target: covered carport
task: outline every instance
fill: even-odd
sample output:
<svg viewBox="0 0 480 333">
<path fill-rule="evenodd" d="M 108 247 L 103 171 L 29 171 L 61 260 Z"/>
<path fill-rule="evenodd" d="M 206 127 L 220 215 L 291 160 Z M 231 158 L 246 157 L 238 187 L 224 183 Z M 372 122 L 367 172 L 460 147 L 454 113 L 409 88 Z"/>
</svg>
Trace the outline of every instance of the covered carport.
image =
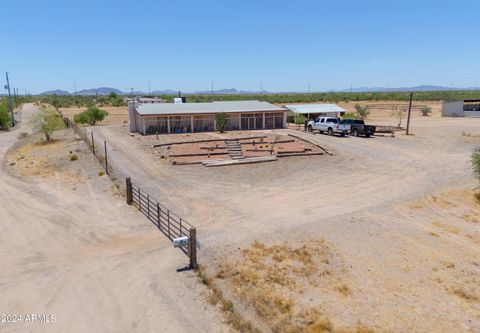
<svg viewBox="0 0 480 333">
<path fill-rule="evenodd" d="M 291 112 L 295 114 L 300 114 L 304 116 L 309 120 L 314 119 L 320 116 L 333 116 L 338 117 L 342 115 L 348 111 L 342 108 L 335 104 L 291 104 L 289 105 L 284 105 L 284 108 L 288 109 L 290 113 Z"/>
</svg>

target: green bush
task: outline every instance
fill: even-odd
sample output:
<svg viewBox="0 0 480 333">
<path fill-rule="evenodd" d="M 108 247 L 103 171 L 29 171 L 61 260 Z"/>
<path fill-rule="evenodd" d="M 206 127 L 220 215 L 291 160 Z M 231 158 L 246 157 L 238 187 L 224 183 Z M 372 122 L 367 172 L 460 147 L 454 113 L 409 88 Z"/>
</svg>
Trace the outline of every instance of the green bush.
<svg viewBox="0 0 480 333">
<path fill-rule="evenodd" d="M 345 113 L 342 117 L 342 119 L 361 119 L 361 117 L 356 113 L 350 112 Z"/>
<path fill-rule="evenodd" d="M 108 114 L 109 113 L 96 107 L 90 107 L 85 111 L 80 113 L 74 116 L 74 119 L 75 123 L 88 124 L 92 126 L 93 126 L 98 122 L 103 120 Z"/>
<path fill-rule="evenodd" d="M 11 120 L 10 115 L 8 111 L 8 104 L 6 103 L 6 99 L 0 101 L 0 129 L 7 129 L 9 128 L 11 124 Z"/>
<path fill-rule="evenodd" d="M 78 156 L 75 154 L 71 154 L 70 157 L 70 161 L 74 161 L 78 159 Z"/>
<path fill-rule="evenodd" d="M 301 114 L 295 114 L 294 119 L 294 123 L 297 124 L 304 124 L 305 120 L 305 116 Z"/>
</svg>

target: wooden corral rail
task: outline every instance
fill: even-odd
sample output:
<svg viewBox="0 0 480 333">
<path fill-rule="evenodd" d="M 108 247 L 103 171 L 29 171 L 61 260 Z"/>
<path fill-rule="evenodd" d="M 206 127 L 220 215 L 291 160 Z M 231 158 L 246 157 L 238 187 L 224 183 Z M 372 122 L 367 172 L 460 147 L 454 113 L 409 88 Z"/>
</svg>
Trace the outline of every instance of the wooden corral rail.
<svg viewBox="0 0 480 333">
<path fill-rule="evenodd" d="M 402 110 L 407 111 L 407 110 L 409 106 L 408 104 L 395 104 L 389 103 L 391 104 L 370 104 L 366 105 L 366 108 L 370 110 L 377 110 L 381 111 L 384 110 L 397 111 Z M 426 105 L 412 105 L 412 111 L 419 111 Z"/>
<path fill-rule="evenodd" d="M 179 246 L 180 250 L 188 256 L 190 260 L 190 268 L 196 268 L 197 264 L 196 245 L 197 247 L 196 234 L 196 228 L 161 204 L 157 201 L 151 198 L 149 194 L 142 192 L 140 188 L 133 185 L 130 178 L 126 178 L 126 190 L 127 204 L 135 206 L 171 241 L 178 238 L 187 237 L 189 242 L 183 246 Z"/>
</svg>

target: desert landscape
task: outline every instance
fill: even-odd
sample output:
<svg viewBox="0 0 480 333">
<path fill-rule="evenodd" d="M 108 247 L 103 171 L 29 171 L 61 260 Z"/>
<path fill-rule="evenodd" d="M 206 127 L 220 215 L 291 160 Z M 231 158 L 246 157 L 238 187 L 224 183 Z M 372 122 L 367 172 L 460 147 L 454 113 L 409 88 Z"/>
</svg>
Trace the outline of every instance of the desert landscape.
<svg viewBox="0 0 480 333">
<path fill-rule="evenodd" d="M 80 1 L 2 2 L 0 58 L 0 332 L 99 333 L 480 333 L 480 70 L 478 32 L 480 1 L 392 1 L 272 1 L 136 1 L 132 3 L 86 0 Z"/>
<path fill-rule="evenodd" d="M 480 119 L 440 118 L 440 103 L 430 103 L 434 113 L 429 117 L 413 114 L 410 136 L 398 131 L 395 136 L 377 136 L 373 138 L 334 137 L 291 130 L 256 131 L 252 135 L 296 135 L 328 149 L 333 155 L 294 157 L 268 163 L 211 169 L 196 165 L 174 165 L 151 145 L 223 135 L 185 134 L 153 136 L 130 135 L 123 124 L 89 127 L 99 141 L 106 140 L 110 148 L 109 155 L 117 185 L 121 187 L 126 176 L 130 177 L 148 193 L 175 211 L 198 228 L 201 281 L 217 296 L 206 299 L 221 311 L 238 314 L 242 319 L 225 317 L 235 328 L 253 330 L 332 332 L 439 332 L 456 331 L 475 332 L 480 329 L 480 299 L 479 226 L 480 206 L 473 194 L 475 183 L 470 162 L 471 151 L 480 143 Z M 388 111 L 372 111 L 367 123 L 393 125 L 398 121 Z M 226 134 L 232 136 L 245 136 L 245 131 Z"/>
<path fill-rule="evenodd" d="M 480 142 L 479 119 L 441 118 L 434 103 L 432 116 L 412 115 L 412 135 L 379 136 L 364 138 L 330 136 L 289 129 L 199 134 L 179 134 L 155 136 L 129 135 L 123 120 L 113 120 L 80 130 L 80 136 L 69 129 L 58 132 L 53 142 L 47 144 L 31 133 L 27 119 L 39 109 L 34 104 L 25 104 L 21 110 L 23 122 L 18 130 L 0 134 L 3 152 L 2 177 L 9 190 L 2 207 L 4 267 L 8 267 L 1 276 L 2 306 L 24 311 L 16 301 L 20 292 L 34 310 L 46 304 L 56 316 L 55 330 L 100 326 L 109 330 L 123 324 L 112 319 L 120 313 L 131 330 L 140 331 L 155 328 L 156 313 L 161 313 L 166 330 L 187 330 L 204 326 L 205 331 L 344 332 L 441 332 L 454 331 L 475 332 L 480 329 L 480 263 L 477 259 L 480 248 L 480 205 L 473 193 L 475 183 L 470 165 L 470 153 Z M 290 149 L 299 145 L 289 135 L 305 139 L 300 146 L 321 147 L 330 154 L 287 157 L 274 162 L 206 169 L 200 165 L 175 165 L 157 145 L 184 141 L 244 137 L 249 148 L 254 137 L 266 137 L 263 146 L 274 138 Z M 188 260 L 137 211 L 125 204 L 124 180 L 131 176 L 135 184 L 198 228 L 199 271 L 175 272 Z M 108 177 L 81 137 L 82 133 L 108 143 L 111 169 Z M 378 109 L 369 115 L 368 123 L 392 125 L 398 119 Z M 142 301 L 143 309 L 130 309 L 121 299 L 130 299 L 134 296 Z M 202 151 L 201 144 L 181 145 L 174 152 Z M 87 312 L 79 310 L 92 296 L 96 299 Z M 91 323 L 99 314 L 107 321 Z M 77 320 L 62 320 L 77 312 Z M 134 319 L 136 314 L 145 312 L 140 322 Z M 177 321 L 182 312 L 188 320 Z M 73 115 L 74 111 L 62 110 L 63 114 Z M 21 331 L 22 325 L 8 327 Z M 39 197 L 34 193 L 48 193 Z"/>
</svg>

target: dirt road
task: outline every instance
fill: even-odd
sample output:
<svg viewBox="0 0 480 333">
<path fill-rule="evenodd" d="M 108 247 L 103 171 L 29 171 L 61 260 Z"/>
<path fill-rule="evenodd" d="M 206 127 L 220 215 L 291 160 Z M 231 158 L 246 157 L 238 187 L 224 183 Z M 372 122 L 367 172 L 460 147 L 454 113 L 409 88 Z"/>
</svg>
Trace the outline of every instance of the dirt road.
<svg viewBox="0 0 480 333">
<path fill-rule="evenodd" d="M 135 182 L 166 205 L 198 227 L 199 238 L 202 244 L 201 258 L 212 265 L 237 255 L 236 249 L 253 241 L 304 240 L 310 238 L 321 238 L 331 243 L 347 267 L 346 279 L 352 291 L 348 298 L 340 299 L 321 295 L 311 302 L 329 314 L 334 322 L 353 324 L 359 321 L 379 331 L 422 332 L 480 332 L 480 306 L 474 295 L 471 299 L 457 288 L 466 288 L 476 295 L 480 284 L 478 225 L 466 218 L 455 204 L 460 204 L 468 214 L 480 213 L 476 206 L 461 196 L 475 186 L 470 164 L 470 155 L 475 146 L 480 145 L 480 139 L 467 137 L 461 133 L 479 134 L 480 119 L 448 119 L 415 117 L 412 126 L 412 136 L 361 138 L 300 134 L 334 151 L 335 156 L 284 159 L 274 163 L 222 168 L 207 168 L 199 166 L 172 166 L 151 153 L 152 148 L 141 145 L 140 141 L 127 135 L 125 127 L 117 126 L 94 128 L 95 135 L 110 142 L 112 163 L 120 176 L 132 176 Z"/>
<path fill-rule="evenodd" d="M 49 177 L 23 177 L 13 174 L 17 166 L 7 164 L 7 151 L 15 143 L 20 132 L 30 130 L 26 120 L 36 110 L 32 104 L 23 107 L 23 123 L 20 129 L 0 133 L 0 154 L 1 158 L 0 181 L 0 247 L 2 255 L 0 262 L 0 314 L 20 315 L 24 322 L 10 323 L 0 322 L 0 332 L 196 332 L 224 332 L 230 329 L 222 323 L 222 315 L 205 301 L 208 291 L 198 282 L 194 272 L 176 272 L 188 263 L 187 257 L 171 247 L 169 242 L 133 208 L 126 205 L 107 177 L 99 177 L 97 173 L 101 168 L 82 142 L 74 139 L 70 131 L 66 131 L 50 159 L 68 155 L 73 149 L 79 157 L 73 164 L 78 172 L 74 179 L 65 179 L 60 171 Z M 25 322 L 33 314 L 51 319 L 55 316 L 55 322 Z M 14 160 L 19 163 L 30 158 L 26 156 Z"/>
</svg>

